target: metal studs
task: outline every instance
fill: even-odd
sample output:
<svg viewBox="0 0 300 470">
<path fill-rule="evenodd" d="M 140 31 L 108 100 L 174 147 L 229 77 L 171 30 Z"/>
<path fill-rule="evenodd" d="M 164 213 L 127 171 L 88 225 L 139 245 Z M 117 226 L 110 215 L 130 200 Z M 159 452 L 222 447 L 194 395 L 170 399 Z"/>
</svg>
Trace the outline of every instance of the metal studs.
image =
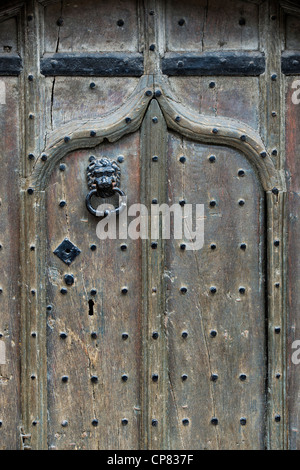
<svg viewBox="0 0 300 470">
<path fill-rule="evenodd" d="M 277 116 L 277 112 L 276 111 L 272 111 L 272 114 L 271 112 L 272 117 L 276 117 Z"/>
<path fill-rule="evenodd" d="M 150 51 L 154 51 L 155 49 L 155 45 L 153 44 L 151 44 L 149 48 Z"/>
<path fill-rule="evenodd" d="M 239 293 L 241 294 L 245 294 L 246 290 L 245 287 L 241 287 L 243 286 L 239 287 Z"/>
<path fill-rule="evenodd" d="M 185 163 L 186 161 L 186 157 L 185 156 L 181 156 L 179 159 L 179 160 L 181 163 Z"/>
<path fill-rule="evenodd" d="M 158 425 L 158 421 L 156 419 L 152 419 L 152 422 L 151 423 L 153 427 L 157 427 Z"/>
<path fill-rule="evenodd" d="M 245 426 L 247 422 L 247 419 L 245 417 L 241 417 L 243 418 L 240 418 L 240 424 L 243 426 Z"/>
<path fill-rule="evenodd" d="M 179 20 L 178 23 L 179 26 L 183 26 L 185 24 L 185 20 L 183 18 Z"/>
<path fill-rule="evenodd" d="M 266 151 L 262 151 L 260 154 L 261 157 L 264 158 L 268 155 L 267 154 Z"/>
<path fill-rule="evenodd" d="M 129 336 L 127 332 L 123 332 L 125 333 L 122 333 L 122 338 L 125 342 L 127 340 Z"/>
<path fill-rule="evenodd" d="M 123 374 L 121 378 L 121 379 L 123 382 L 127 382 L 128 380 L 128 376 L 125 374 Z"/>
<path fill-rule="evenodd" d="M 59 204 L 59 205 L 61 208 L 66 206 L 66 201 L 62 200 L 61 200 Z"/>
<path fill-rule="evenodd" d="M 66 295 L 67 293 L 67 289 L 66 288 L 62 288 L 61 287 L 60 292 L 62 295 Z"/>
<path fill-rule="evenodd" d="M 90 83 L 90 88 L 93 89 L 96 87 L 96 84 L 93 82 Z"/>
<path fill-rule="evenodd" d="M 123 19 L 119 19 L 117 22 L 117 25 L 120 27 L 124 26 L 124 20 Z"/>
<path fill-rule="evenodd" d="M 151 248 L 153 249 L 157 249 L 158 245 L 158 243 L 156 242 L 151 242 Z"/>
<path fill-rule="evenodd" d="M 276 414 L 274 420 L 275 418 L 275 422 L 280 422 L 281 420 L 281 416 L 278 414 Z"/>
<path fill-rule="evenodd" d="M 276 376 L 275 374 L 276 379 L 280 379 L 281 378 L 281 374 L 280 373 L 276 373 Z"/>
<path fill-rule="evenodd" d="M 98 383 L 98 377 L 95 375 L 94 374 L 91 378 L 91 382 L 94 384 Z"/>
<path fill-rule="evenodd" d="M 96 418 L 92 420 L 92 426 L 97 427 L 98 425 L 98 421 Z"/>
<path fill-rule="evenodd" d="M 186 244 L 182 243 L 181 245 L 180 243 L 180 248 L 183 252 L 186 248 Z"/>
<path fill-rule="evenodd" d="M 245 18 L 240 18 L 239 20 L 239 24 L 240 26 L 244 26 L 246 23 L 246 22 Z"/>
<path fill-rule="evenodd" d="M 216 244 L 212 243 L 210 246 L 211 250 L 215 250 L 217 248 Z"/>
<path fill-rule="evenodd" d="M 216 157 L 213 155 L 212 154 L 209 158 L 210 163 L 215 163 L 216 161 Z"/>
<path fill-rule="evenodd" d="M 241 134 L 240 139 L 245 142 L 246 140 L 246 135 L 242 135 Z"/>
<path fill-rule="evenodd" d="M 97 247 L 95 244 L 92 244 L 90 247 L 91 251 L 96 251 Z"/>
<path fill-rule="evenodd" d="M 243 243 L 240 245 L 240 249 L 244 251 L 246 250 L 247 246 L 245 243 Z"/>
<path fill-rule="evenodd" d="M 176 122 L 178 122 L 182 119 L 181 118 L 180 116 L 176 116 L 175 119 Z"/>
<path fill-rule="evenodd" d="M 65 136 L 64 138 L 64 142 L 67 143 L 71 141 L 69 140 L 71 140 L 69 136 Z"/>
<path fill-rule="evenodd" d="M 35 246 L 33 245 L 30 246 L 30 251 L 35 251 Z M 1 250 L 1 245 L 0 248 Z"/>
<path fill-rule="evenodd" d="M 279 193 L 279 192 L 278 188 L 274 187 L 272 190 L 272 193 L 276 195 L 280 194 Z"/>
<path fill-rule="evenodd" d="M 52 309 L 52 305 L 48 305 L 46 308 L 47 311 L 51 311 Z"/>
<path fill-rule="evenodd" d="M 59 168 L 61 172 L 62 171 L 65 171 L 66 167 L 66 165 L 64 164 L 60 164 Z"/>
<path fill-rule="evenodd" d="M 277 247 L 280 245 L 280 241 L 278 239 L 274 241 L 274 246 Z"/>
<path fill-rule="evenodd" d="M 152 200 L 152 204 L 156 204 L 154 205 L 158 204 L 158 200 L 155 198 L 153 199 Z"/>
<path fill-rule="evenodd" d="M 186 381 L 188 378 L 189 377 L 185 374 L 184 373 L 181 377 L 182 381 Z"/>
<path fill-rule="evenodd" d="M 151 97 L 152 95 L 152 91 L 151 90 L 147 90 L 145 93 L 146 96 Z"/>
<path fill-rule="evenodd" d="M 127 249 L 127 245 L 126 244 L 122 244 L 120 247 L 121 251 L 126 251 Z"/>
<path fill-rule="evenodd" d="M 27 191 L 28 194 L 31 195 L 34 193 L 34 189 L 32 188 L 28 188 Z"/>
<path fill-rule="evenodd" d="M 35 296 L 36 292 L 35 288 L 34 290 L 33 288 L 31 291 L 32 296 Z M 0 293 L 2 293 L 2 289 L 0 289 Z"/>
<path fill-rule="evenodd" d="M 31 334 L 32 338 L 36 338 L 37 337 L 37 333 L 36 332 L 32 332 Z"/>
<path fill-rule="evenodd" d="M 47 158 L 48 158 L 46 154 L 42 154 L 41 156 L 41 160 L 45 162 L 46 160 L 47 162 Z"/>
<path fill-rule="evenodd" d="M 186 294 L 187 292 L 187 287 L 184 286 L 180 288 L 180 292 L 183 294 Z"/>
<path fill-rule="evenodd" d="M 33 426 L 36 426 L 38 423 L 35 419 L 32 423 Z"/>
<path fill-rule="evenodd" d="M 217 203 L 216 202 L 215 200 L 211 200 L 209 204 L 211 208 L 212 207 L 215 207 Z"/>
<path fill-rule="evenodd" d="M 92 332 L 91 334 L 91 338 L 93 339 L 97 339 L 98 336 L 96 332 Z"/>
<path fill-rule="evenodd" d="M 121 422 L 123 426 L 127 426 L 128 425 L 128 421 L 125 417 L 124 420 L 123 418 Z"/>
<path fill-rule="evenodd" d="M 68 376 L 63 376 L 62 378 L 62 382 L 65 383 L 67 383 L 69 379 Z"/>
<path fill-rule="evenodd" d="M 215 330 L 211 330 L 210 332 L 210 336 L 213 338 L 215 338 L 217 335 L 217 331 Z"/>
<path fill-rule="evenodd" d="M 68 422 L 69 421 L 66 420 L 62 421 L 61 426 L 63 427 L 67 427 L 68 426 Z"/>
<path fill-rule="evenodd" d="M 154 382 L 158 382 L 158 377 L 159 379 L 158 374 L 152 374 L 152 381 Z"/>
<path fill-rule="evenodd" d="M 36 378 L 36 376 L 35 375 L 31 375 L 30 379 L 31 377 L 31 380 L 35 380 Z"/>
<path fill-rule="evenodd" d="M 214 87 L 215 89 L 215 84 L 216 86 L 215 81 L 214 83 L 213 81 L 209 83 L 209 88 L 213 89 Z"/>
<path fill-rule="evenodd" d="M 183 331 L 181 335 L 182 337 L 182 338 L 186 339 L 188 336 L 188 332 L 187 331 Z"/>
<path fill-rule="evenodd" d="M 218 129 L 217 128 L 213 128 L 212 131 L 215 135 L 216 134 L 218 133 Z"/>
<path fill-rule="evenodd" d="M 280 287 L 280 283 L 278 282 L 275 283 L 275 288 L 279 288 Z"/>
<path fill-rule="evenodd" d="M 30 113 L 28 117 L 29 117 L 30 120 L 33 120 L 35 116 L 34 115 L 33 113 Z"/>
<path fill-rule="evenodd" d="M 93 137 L 97 136 L 96 135 L 96 131 L 92 130 L 90 132 L 90 136 Z"/>
<path fill-rule="evenodd" d="M 31 74 L 29 75 L 28 76 L 28 80 L 32 82 L 34 80 L 34 76 Z"/>
<path fill-rule="evenodd" d="M 277 156 L 278 154 L 278 153 L 277 149 L 273 149 L 271 153 L 272 153 L 273 156 Z"/>
<path fill-rule="evenodd" d="M 186 201 L 183 199 L 179 201 L 179 205 L 183 207 L 185 205 Z"/>
<path fill-rule="evenodd" d="M 183 427 L 184 426 L 188 426 L 189 424 L 189 419 L 185 418 L 182 420 Z"/>
<path fill-rule="evenodd" d="M 61 27 L 62 25 L 63 27 L 64 21 L 62 17 L 61 17 L 57 20 L 56 24 L 57 22 L 57 26 Z"/>
<path fill-rule="evenodd" d="M 211 424 L 216 426 L 217 424 L 218 426 L 218 419 L 215 417 L 214 416 L 211 420 Z"/>
<path fill-rule="evenodd" d="M 30 153 L 28 155 L 28 159 L 30 160 L 34 160 L 35 158 L 34 154 Z"/>
<path fill-rule="evenodd" d="M 215 294 L 217 292 L 217 288 L 215 286 L 211 286 L 210 289 L 211 294 Z"/>
<path fill-rule="evenodd" d="M 95 289 L 91 289 L 90 293 L 93 297 L 94 296 L 97 294 L 97 290 Z"/>
<path fill-rule="evenodd" d="M 152 119 L 152 121 L 154 124 L 158 123 L 158 119 L 155 115 Z"/>
<path fill-rule="evenodd" d="M 155 330 L 152 334 L 152 338 L 155 340 L 158 339 L 159 335 L 160 334 L 156 331 Z"/>
<path fill-rule="evenodd" d="M 242 199 L 240 199 L 238 203 L 240 206 L 244 206 L 245 205 L 245 201 Z"/>
<path fill-rule="evenodd" d="M 277 79 L 277 74 L 275 73 L 274 72 L 271 76 L 271 80 L 274 81 L 278 80 Z"/>
<path fill-rule="evenodd" d="M 68 286 L 72 286 L 74 283 L 74 275 L 70 274 L 66 274 L 64 277 L 65 282 Z"/>
<path fill-rule="evenodd" d="M 211 376 L 211 380 L 212 382 L 216 382 L 218 379 L 218 375 L 216 374 L 212 374 Z"/>
<path fill-rule="evenodd" d="M 239 379 L 242 381 L 246 381 L 247 377 L 246 374 L 242 373 L 241 375 L 240 373 Z"/>
<path fill-rule="evenodd" d="M 153 162 L 157 162 L 158 160 L 158 156 L 153 156 L 152 159 Z"/>
<path fill-rule="evenodd" d="M 123 163 L 124 162 L 124 158 L 121 154 L 120 156 L 118 156 L 117 160 L 119 163 Z"/>
<path fill-rule="evenodd" d="M 241 169 L 239 170 L 238 171 L 238 176 L 240 177 L 244 177 L 245 175 L 245 171 Z"/>
<path fill-rule="evenodd" d="M 155 96 L 158 97 L 160 97 L 162 94 L 161 90 L 156 90 L 155 92 Z"/>
<path fill-rule="evenodd" d="M 276 334 L 280 334 L 281 330 L 281 328 L 279 327 L 275 327 L 274 330 Z"/>
<path fill-rule="evenodd" d="M 127 124 L 131 123 L 131 121 L 132 121 L 130 117 L 127 117 L 126 116 L 125 121 Z"/>
</svg>

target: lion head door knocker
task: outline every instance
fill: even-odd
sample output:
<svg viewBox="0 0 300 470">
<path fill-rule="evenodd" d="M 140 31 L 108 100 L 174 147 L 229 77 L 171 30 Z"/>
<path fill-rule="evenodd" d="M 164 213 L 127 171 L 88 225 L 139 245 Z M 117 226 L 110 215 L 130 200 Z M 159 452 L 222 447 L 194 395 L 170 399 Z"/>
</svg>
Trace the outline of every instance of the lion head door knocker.
<svg viewBox="0 0 300 470">
<path fill-rule="evenodd" d="M 124 192 L 119 188 L 121 172 L 120 168 L 116 162 L 105 157 L 101 158 L 97 158 L 92 155 L 89 159 L 90 163 L 87 169 L 87 181 L 90 191 L 86 197 L 86 207 L 91 214 L 97 217 L 106 217 L 114 213 L 119 214 L 123 211 L 126 206 L 126 197 Z M 97 210 L 92 206 L 91 201 L 92 196 L 96 196 L 102 198 L 109 198 L 119 193 L 120 199 L 118 208 L 103 210 L 104 211 Z"/>
</svg>

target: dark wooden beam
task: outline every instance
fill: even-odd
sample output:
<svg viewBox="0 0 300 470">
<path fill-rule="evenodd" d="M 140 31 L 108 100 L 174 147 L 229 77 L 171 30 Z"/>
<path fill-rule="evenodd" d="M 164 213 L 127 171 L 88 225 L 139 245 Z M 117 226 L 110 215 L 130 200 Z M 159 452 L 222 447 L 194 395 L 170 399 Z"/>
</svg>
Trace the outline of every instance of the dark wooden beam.
<svg viewBox="0 0 300 470">
<path fill-rule="evenodd" d="M 19 76 L 22 70 L 22 60 L 20 56 L 16 54 L 12 54 L 6 53 L 8 54 L 0 54 L 0 76 Z"/>
<path fill-rule="evenodd" d="M 89 53 L 85 54 L 79 53 L 58 53 L 50 56 L 45 55 L 41 60 L 41 73 L 46 76 L 133 76 L 138 77 L 143 75 L 144 70 L 143 55 L 138 53 Z"/>
<path fill-rule="evenodd" d="M 281 62 L 282 72 L 287 75 L 296 75 L 300 74 L 300 52 L 286 51 L 282 54 Z"/>
<path fill-rule="evenodd" d="M 260 52 L 245 52 L 222 51 L 218 52 L 205 52 L 200 54 L 194 53 L 167 53 L 162 60 L 162 70 L 164 74 L 171 76 L 191 76 L 195 75 L 212 76 L 220 75 L 229 76 L 257 76 L 261 74 L 265 71 L 265 56 Z"/>
</svg>

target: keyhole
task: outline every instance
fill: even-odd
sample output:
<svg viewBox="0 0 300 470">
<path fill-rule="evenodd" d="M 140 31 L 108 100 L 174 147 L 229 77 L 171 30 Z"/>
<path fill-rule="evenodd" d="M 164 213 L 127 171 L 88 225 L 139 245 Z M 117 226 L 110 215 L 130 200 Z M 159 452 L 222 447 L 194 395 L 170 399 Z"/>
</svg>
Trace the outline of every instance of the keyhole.
<svg viewBox="0 0 300 470">
<path fill-rule="evenodd" d="M 94 302 L 91 298 L 88 302 L 89 304 L 89 314 L 90 316 L 94 315 Z"/>
</svg>

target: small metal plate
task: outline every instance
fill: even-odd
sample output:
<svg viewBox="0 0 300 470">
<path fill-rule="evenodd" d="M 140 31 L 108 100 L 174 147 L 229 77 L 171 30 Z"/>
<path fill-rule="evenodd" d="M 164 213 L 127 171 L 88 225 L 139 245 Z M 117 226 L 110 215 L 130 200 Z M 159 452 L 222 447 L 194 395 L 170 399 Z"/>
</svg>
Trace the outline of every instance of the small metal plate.
<svg viewBox="0 0 300 470">
<path fill-rule="evenodd" d="M 68 265 L 70 265 L 79 254 L 80 254 L 81 250 L 69 240 L 66 237 L 61 244 L 55 249 L 54 254 L 59 257 L 62 261 Z"/>
</svg>

